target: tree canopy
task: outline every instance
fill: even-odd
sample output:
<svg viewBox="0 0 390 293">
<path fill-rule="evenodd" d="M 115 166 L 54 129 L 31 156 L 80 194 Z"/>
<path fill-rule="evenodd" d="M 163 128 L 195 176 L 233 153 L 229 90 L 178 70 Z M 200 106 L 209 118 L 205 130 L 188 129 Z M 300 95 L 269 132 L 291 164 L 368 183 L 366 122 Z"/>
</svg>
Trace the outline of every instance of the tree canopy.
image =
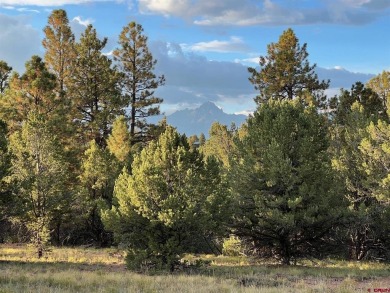
<svg viewBox="0 0 390 293">
<path fill-rule="evenodd" d="M 122 74 L 122 78 L 121 82 L 123 87 L 123 92 L 125 96 L 126 102 L 130 109 L 129 114 L 131 143 L 132 145 L 136 143 L 148 140 L 148 124 L 145 118 L 160 114 L 159 104 L 164 100 L 154 96 L 154 90 L 165 83 L 165 79 L 163 75 L 157 77 L 153 71 L 157 60 L 155 60 L 149 50 L 146 37 L 142 26 L 134 22 L 130 22 L 127 26 L 124 27 L 119 37 L 119 43 L 120 47 L 113 51 L 114 58 L 119 64 L 119 69 Z"/>
<path fill-rule="evenodd" d="M 256 89 L 260 91 L 260 95 L 255 99 L 258 104 L 271 99 L 281 100 L 297 98 L 303 98 L 303 94 L 309 94 L 318 103 L 322 103 L 325 97 L 323 92 L 329 87 L 329 81 L 319 81 L 317 75 L 314 71 L 316 64 L 310 65 L 308 59 L 307 44 L 305 43 L 301 46 L 297 37 L 292 29 L 288 29 L 282 33 L 277 43 L 272 43 L 267 46 L 267 56 L 261 56 L 259 61 L 260 69 L 258 72 L 256 68 L 248 68 L 252 76 L 249 79 Z"/>
</svg>

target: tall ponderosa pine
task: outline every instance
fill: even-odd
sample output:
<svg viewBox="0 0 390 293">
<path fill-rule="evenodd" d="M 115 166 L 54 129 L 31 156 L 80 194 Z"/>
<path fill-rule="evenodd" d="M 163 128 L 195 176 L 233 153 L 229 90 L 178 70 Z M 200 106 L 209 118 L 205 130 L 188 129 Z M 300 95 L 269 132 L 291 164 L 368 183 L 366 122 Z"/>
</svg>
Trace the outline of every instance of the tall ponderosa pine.
<svg viewBox="0 0 390 293">
<path fill-rule="evenodd" d="M 115 185 L 115 207 L 105 214 L 105 222 L 115 233 L 118 238 L 129 245 L 128 264 L 131 269 L 140 269 L 150 267 L 158 267 L 172 270 L 182 254 L 186 252 L 193 252 L 210 251 L 212 237 L 223 228 L 222 222 L 228 218 L 228 214 L 225 209 L 228 199 L 228 194 L 220 174 L 219 166 L 216 161 L 211 158 L 205 163 L 199 152 L 188 145 L 186 137 L 179 135 L 173 128 L 168 126 L 166 130 L 157 141 L 153 141 L 136 156 L 132 165 L 132 174 L 130 175 L 125 171 L 121 174 Z"/>
<path fill-rule="evenodd" d="M 153 72 L 155 65 L 157 61 L 153 57 L 148 48 L 147 42 L 147 38 L 143 33 L 142 25 L 132 22 L 123 28 L 119 38 L 119 43 L 120 47 L 113 52 L 114 58 L 118 63 L 120 69 L 123 74 L 122 84 L 125 97 L 129 110 L 131 144 L 133 145 L 139 142 L 150 140 L 148 136 L 148 125 L 146 118 L 160 113 L 159 105 L 164 100 L 154 96 L 154 92 L 159 86 L 165 84 L 164 76 L 157 77 Z"/>
<path fill-rule="evenodd" d="M 116 116 L 121 113 L 124 103 L 121 97 L 118 84 L 119 74 L 111 65 L 111 60 L 101 52 L 107 44 L 107 39 L 99 40 L 95 30 L 92 25 L 89 25 L 81 36 L 80 40 L 75 46 L 77 54 L 77 58 L 73 60 L 74 68 L 71 79 L 70 92 L 78 111 L 76 115 L 79 126 L 79 134 L 82 138 L 82 143 L 87 144 L 92 138 L 102 147 L 106 147 L 106 140 L 111 130 L 111 126 L 114 121 Z"/>
<path fill-rule="evenodd" d="M 248 69 L 252 75 L 249 79 L 251 83 L 255 86 L 255 89 L 260 91 L 260 95 L 255 99 L 258 104 L 271 99 L 281 100 L 297 98 L 298 97 L 303 98 L 309 94 L 319 106 L 324 101 L 325 97 L 324 92 L 329 86 L 329 81 L 319 81 L 317 75 L 314 71 L 316 64 L 310 65 L 308 60 L 307 45 L 306 43 L 301 46 L 298 39 L 292 29 L 287 29 L 280 37 L 278 43 L 272 43 L 267 46 L 267 56 L 260 56 L 260 72 L 253 68 Z"/>
<path fill-rule="evenodd" d="M 9 179 L 17 188 L 17 195 L 23 203 L 24 213 L 21 215 L 22 221 L 26 221 L 26 225 L 31 233 L 31 240 L 37 249 L 38 258 L 42 256 L 45 248 L 50 238 L 50 223 L 57 211 L 65 208 L 70 205 L 71 197 L 65 196 L 68 188 L 67 183 L 67 166 L 63 156 L 63 150 L 43 117 L 35 112 L 32 111 L 24 121 L 22 129 L 16 132 L 11 136 L 10 143 L 10 148 L 13 154 L 11 172 Z"/>
<path fill-rule="evenodd" d="M 78 167 L 80 156 L 82 152 L 80 143 L 77 140 L 75 120 L 76 111 L 73 99 L 68 91 L 71 84 L 71 79 L 73 75 L 74 63 L 72 62 L 76 59 L 75 44 L 75 38 L 70 26 L 67 14 L 65 10 L 59 9 L 52 11 L 48 18 L 47 26 L 43 29 L 45 36 L 42 43 L 45 50 L 44 59 L 48 71 L 56 77 L 57 83 L 54 92 L 58 101 L 58 111 L 53 132 L 57 134 L 59 139 L 64 146 L 67 159 L 70 164 L 71 168 L 70 172 L 74 173 Z M 75 183 L 75 177 L 71 180 Z"/>
<path fill-rule="evenodd" d="M 75 58 L 74 43 L 75 39 L 70 27 L 66 11 L 60 9 L 58 10 L 53 10 L 48 19 L 48 24 L 44 29 L 45 37 L 42 43 L 46 51 L 44 58 L 48 68 L 57 78 L 58 84 L 57 92 L 59 96 L 64 97 L 66 89 L 70 82 L 70 78 L 72 75 L 72 62 Z"/>
<path fill-rule="evenodd" d="M 12 67 L 8 66 L 8 64 L 4 61 L 0 60 L 0 94 L 3 94 L 6 88 L 8 88 L 9 83 L 10 74 L 12 70 Z"/>
<path fill-rule="evenodd" d="M 47 71 L 45 64 L 39 56 L 33 56 L 30 61 L 26 62 L 26 71 L 21 77 L 16 73 L 10 78 L 10 88 L 0 101 L 1 107 L 0 106 L 1 119 L 8 122 L 7 123 L 11 132 L 16 129 L 20 129 L 22 122 L 26 120 L 30 111 L 33 111 L 48 118 L 54 118 L 58 112 L 59 101 L 55 94 L 54 90 L 57 84 L 55 76 Z"/>
<path fill-rule="evenodd" d="M 299 258 L 314 255 L 320 256 L 328 245 L 326 241 L 332 230 L 336 226 L 341 214 L 339 209 L 342 205 L 340 199 L 334 189 L 334 184 L 329 157 L 327 151 L 329 143 L 325 118 L 319 115 L 314 107 L 305 108 L 302 102 L 298 100 L 292 101 L 270 101 L 261 105 L 248 122 L 247 133 L 238 145 L 238 151 L 233 165 L 231 182 L 235 195 L 235 222 L 233 226 L 233 232 L 247 241 L 255 251 L 266 253 L 278 259 L 285 264 L 289 264 Z"/>
</svg>

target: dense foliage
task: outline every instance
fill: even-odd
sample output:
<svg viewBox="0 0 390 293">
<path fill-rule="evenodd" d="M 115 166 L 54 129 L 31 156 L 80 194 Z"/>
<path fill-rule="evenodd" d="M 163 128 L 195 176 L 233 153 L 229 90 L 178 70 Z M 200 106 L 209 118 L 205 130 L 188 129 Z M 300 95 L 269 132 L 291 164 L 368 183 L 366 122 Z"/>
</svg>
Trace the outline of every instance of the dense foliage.
<svg viewBox="0 0 390 293">
<path fill-rule="evenodd" d="M 331 255 L 354 260 L 372 259 L 390 261 L 390 255 L 390 171 L 390 129 L 389 125 L 390 73 L 385 71 L 365 84 L 357 82 L 348 90 L 342 89 L 338 96 L 331 98 L 324 95 L 330 81 L 320 81 L 308 61 L 307 44 L 301 45 L 292 29 L 285 30 L 277 42 L 269 45 L 267 55 L 260 57 L 260 69 L 250 68 L 250 81 L 259 92 L 256 110 L 240 128 L 213 123 L 207 140 L 204 134 L 187 138 L 162 120 L 158 125 L 150 124 L 147 118 L 160 113 L 159 107 L 163 100 L 155 95 L 155 90 L 165 82 L 164 76 L 153 73 L 156 61 L 149 50 L 142 26 L 132 21 L 124 27 L 112 59 L 102 53 L 108 39 L 99 37 L 93 26 L 89 25 L 76 42 L 64 10 L 54 10 L 49 17 L 43 42 L 44 58 L 32 55 L 22 75 L 14 71 L 4 60 L 0 62 L 0 242 L 33 242 L 39 258 L 43 255 L 48 245 L 92 245 L 98 247 L 116 245 L 127 249 L 127 265 L 131 270 L 176 269 L 184 253 L 244 254 L 277 259 L 284 264 L 291 264 L 302 258 L 321 258 Z"/>
</svg>

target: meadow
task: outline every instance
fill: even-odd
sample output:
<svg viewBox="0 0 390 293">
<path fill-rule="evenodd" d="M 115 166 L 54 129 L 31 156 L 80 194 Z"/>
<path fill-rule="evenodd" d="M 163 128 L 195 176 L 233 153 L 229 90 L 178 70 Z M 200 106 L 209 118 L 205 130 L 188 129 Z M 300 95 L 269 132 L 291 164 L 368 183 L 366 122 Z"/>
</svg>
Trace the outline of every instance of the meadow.
<svg viewBox="0 0 390 293">
<path fill-rule="evenodd" d="M 254 261 L 246 257 L 200 256 L 202 260 L 209 261 L 210 265 L 197 269 L 180 271 L 172 274 L 162 273 L 137 274 L 126 270 L 124 260 L 124 252 L 117 249 L 71 248 L 54 248 L 41 259 L 36 258 L 33 248 L 23 245 L 0 245 L 0 293 L 17 292 L 158 292 L 258 292 L 262 293 L 283 292 L 333 292 L 337 293 L 356 292 L 390 292 L 386 291 L 390 286 L 390 265 L 371 262 L 351 262 L 331 260 L 316 262 L 303 262 L 295 266 L 282 266 L 264 261 Z M 188 255 L 187 259 L 191 261 L 200 257 Z"/>
</svg>

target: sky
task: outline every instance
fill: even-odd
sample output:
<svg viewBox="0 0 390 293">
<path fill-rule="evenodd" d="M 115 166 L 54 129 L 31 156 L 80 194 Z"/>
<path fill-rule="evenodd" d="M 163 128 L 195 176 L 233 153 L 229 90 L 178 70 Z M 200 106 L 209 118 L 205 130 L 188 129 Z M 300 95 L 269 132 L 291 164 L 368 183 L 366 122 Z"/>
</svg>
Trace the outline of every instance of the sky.
<svg viewBox="0 0 390 293">
<path fill-rule="evenodd" d="M 390 0 L 0 0 L 0 60 L 4 60 L 18 72 L 23 74 L 25 62 L 33 55 L 45 55 L 42 45 L 43 29 L 51 12 L 55 9 L 65 9 L 76 38 L 80 36 L 88 24 L 92 24 L 96 29 L 100 38 L 107 37 L 109 42 L 103 52 L 108 55 L 117 47 L 117 39 L 123 27 L 133 20 L 141 24 L 148 39 L 148 46 L 157 62 L 155 69 L 157 75 L 164 74 L 167 83 L 156 91 L 156 95 L 164 99 L 161 108 L 167 115 L 179 109 L 196 107 L 207 101 L 211 101 L 228 113 L 248 113 L 257 108 L 253 100 L 257 93 L 248 80 L 249 74 L 247 68 L 258 66 L 258 57 L 267 55 L 267 45 L 278 40 L 280 35 L 288 28 L 293 29 L 301 44 L 306 43 L 310 64 L 317 64 L 317 71 L 321 79 L 331 79 L 331 87 L 328 91 L 328 95 L 338 94 L 339 88 L 349 89 L 356 81 L 366 81 L 384 70 L 390 70 Z"/>
</svg>

